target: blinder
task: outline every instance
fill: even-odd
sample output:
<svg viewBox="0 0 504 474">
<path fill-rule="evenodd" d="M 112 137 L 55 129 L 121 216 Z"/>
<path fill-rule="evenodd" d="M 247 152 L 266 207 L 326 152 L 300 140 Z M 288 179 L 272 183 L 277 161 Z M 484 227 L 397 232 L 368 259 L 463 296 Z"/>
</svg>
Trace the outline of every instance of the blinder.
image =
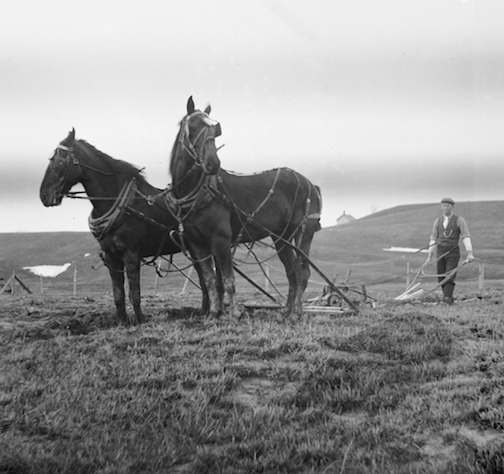
<svg viewBox="0 0 504 474">
<path fill-rule="evenodd" d="M 202 112 L 198 110 L 187 116 L 186 116 L 182 122 L 179 137 L 179 141 L 189 154 L 197 165 L 202 165 L 203 161 L 203 158 L 196 148 L 196 146 L 203 148 L 209 140 L 213 140 L 217 137 L 221 136 L 221 126 L 219 122 L 210 118 L 206 112 Z M 199 116 L 203 122 L 203 126 L 194 138 L 190 139 L 190 128 L 189 123 L 192 117 Z"/>
<path fill-rule="evenodd" d="M 204 122 L 207 126 L 212 128 L 214 132 L 214 137 L 217 137 L 221 135 L 221 126 L 219 122 L 210 118 L 207 114 L 203 114 L 203 120 Z"/>
<path fill-rule="evenodd" d="M 59 194 L 62 190 L 70 175 L 70 173 L 74 165 L 78 165 L 80 164 L 73 152 L 72 148 L 60 144 L 57 147 L 53 156 L 50 160 L 50 168 L 57 178 L 59 185 Z"/>
</svg>

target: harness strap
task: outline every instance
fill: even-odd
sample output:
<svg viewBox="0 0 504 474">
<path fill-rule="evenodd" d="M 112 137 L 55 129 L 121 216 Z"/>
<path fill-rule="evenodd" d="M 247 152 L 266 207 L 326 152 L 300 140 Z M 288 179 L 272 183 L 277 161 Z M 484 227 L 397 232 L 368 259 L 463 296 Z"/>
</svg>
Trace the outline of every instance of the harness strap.
<svg viewBox="0 0 504 474">
<path fill-rule="evenodd" d="M 236 212 L 238 217 L 242 216 L 246 219 L 240 230 L 242 236 L 243 235 L 243 231 L 247 224 L 251 224 L 267 232 L 268 235 L 271 236 L 274 241 L 282 241 L 284 242 L 292 240 L 305 223 L 308 216 L 308 212 L 311 202 L 310 198 L 308 196 L 303 218 L 299 224 L 289 236 L 285 236 L 285 234 L 289 225 L 292 221 L 292 217 L 293 209 L 287 221 L 284 231 L 279 235 L 273 233 L 268 229 L 256 222 L 254 218 L 261 207 L 264 206 L 272 194 L 280 173 L 283 170 L 287 170 L 287 168 L 279 168 L 275 177 L 274 183 L 267 196 L 256 210 L 252 214 L 248 214 L 237 206 L 234 203 L 230 197 L 228 192 L 224 186 L 224 192 L 216 187 L 208 187 L 213 196 L 217 197 L 224 203 L 232 208 Z M 294 203 L 296 201 L 301 185 L 298 178 L 298 183 L 293 201 Z M 236 239 L 233 245 L 235 249 L 239 241 Z M 311 183 L 306 179 L 311 189 Z"/>
<path fill-rule="evenodd" d="M 102 240 L 104 236 L 113 226 L 125 207 L 131 200 L 136 189 L 136 181 L 133 177 L 129 182 L 125 183 L 118 197 L 110 209 L 104 214 L 96 218 L 91 214 L 88 219 L 88 224 L 91 231 L 98 241 Z"/>
<path fill-rule="evenodd" d="M 237 246 L 241 239 L 244 231 L 247 225 L 252 222 L 257 213 L 258 213 L 271 197 L 273 195 L 279 176 L 281 172 L 281 168 L 278 168 L 272 185 L 266 196 L 257 208 L 256 210 L 249 214 L 245 221 L 242 225 L 235 241 L 233 244 L 234 249 L 233 251 L 233 255 L 236 253 Z"/>
</svg>

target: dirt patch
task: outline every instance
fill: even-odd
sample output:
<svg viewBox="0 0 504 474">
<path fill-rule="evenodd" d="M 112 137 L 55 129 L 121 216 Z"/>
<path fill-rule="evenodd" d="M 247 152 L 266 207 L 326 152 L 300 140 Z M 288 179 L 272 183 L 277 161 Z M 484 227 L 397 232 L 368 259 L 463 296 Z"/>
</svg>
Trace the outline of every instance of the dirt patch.
<svg viewBox="0 0 504 474">
<path fill-rule="evenodd" d="M 289 398 L 293 396 L 301 385 L 301 382 L 283 382 L 272 380 L 266 377 L 250 377 L 243 380 L 239 383 L 235 389 L 229 396 L 229 401 L 234 404 L 240 405 L 251 409 L 257 411 L 267 406 L 271 402 L 285 398 Z"/>
</svg>

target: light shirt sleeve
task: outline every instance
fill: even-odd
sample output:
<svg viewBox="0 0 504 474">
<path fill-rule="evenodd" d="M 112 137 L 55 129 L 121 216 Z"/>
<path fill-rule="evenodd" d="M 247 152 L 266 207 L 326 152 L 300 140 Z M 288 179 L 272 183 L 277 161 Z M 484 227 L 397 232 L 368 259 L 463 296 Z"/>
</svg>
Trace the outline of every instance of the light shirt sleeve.
<svg viewBox="0 0 504 474">
<path fill-rule="evenodd" d="M 439 219 L 440 218 L 436 219 L 433 225 L 429 242 L 429 246 L 428 251 L 431 255 L 433 253 L 436 247 L 437 240 L 438 236 L 438 228 L 437 230 L 438 224 Z"/>
<path fill-rule="evenodd" d="M 462 239 L 464 245 L 467 252 L 472 252 L 472 244 L 471 239 L 470 237 L 466 237 Z"/>
<path fill-rule="evenodd" d="M 459 216 L 457 223 L 457 224 L 460 229 L 462 241 L 464 245 L 467 252 L 472 252 L 472 243 L 471 238 L 467 224 L 464 218 L 460 217 Z"/>
<path fill-rule="evenodd" d="M 461 237 L 463 240 L 467 237 L 471 238 L 467 224 L 464 218 L 460 217 L 458 217 L 458 219 L 457 224 L 459 228 L 461 233 Z"/>
</svg>

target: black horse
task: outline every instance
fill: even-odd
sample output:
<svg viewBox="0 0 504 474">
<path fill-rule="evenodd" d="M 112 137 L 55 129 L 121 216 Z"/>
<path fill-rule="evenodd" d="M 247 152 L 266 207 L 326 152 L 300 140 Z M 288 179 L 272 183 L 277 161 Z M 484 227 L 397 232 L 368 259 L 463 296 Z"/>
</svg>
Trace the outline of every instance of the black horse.
<svg viewBox="0 0 504 474">
<path fill-rule="evenodd" d="M 176 239 L 170 236 L 172 230 L 177 228 L 178 222 L 169 208 L 163 190 L 151 186 L 145 179 L 138 168 L 124 161 L 117 160 L 101 152 L 85 141 L 75 139 L 75 130 L 72 130 L 66 139 L 59 144 L 51 158 L 40 188 L 40 199 L 46 207 L 60 205 L 63 198 L 75 184 L 82 183 L 93 207 L 89 222 L 91 230 L 101 246 L 101 256 L 110 273 L 118 319 L 122 322 L 136 324 L 144 321 L 140 303 L 140 266 L 143 258 L 177 253 L 182 250 Z M 124 269 L 129 281 L 129 296 L 135 315 L 133 319 L 128 320 L 125 304 Z M 207 311 L 208 306 L 206 292 L 203 286 L 203 312 Z M 195 269 L 200 273 L 198 265 Z"/>
<path fill-rule="evenodd" d="M 187 114 L 180 123 L 180 128 L 171 153 L 170 170 L 172 177 L 172 192 L 177 202 L 184 204 L 184 210 L 179 217 L 193 254 L 202 266 L 202 273 L 209 295 L 210 313 L 222 314 L 224 291 L 228 295 L 231 315 L 237 314 L 235 303 L 235 288 L 232 255 L 232 247 L 241 242 L 253 242 L 268 237 L 272 238 L 279 257 L 285 268 L 289 286 L 289 291 L 284 314 L 302 315 L 302 298 L 308 282 L 310 271 L 308 257 L 314 233 L 320 229 L 321 197 L 319 189 L 302 175 L 288 168 L 280 168 L 249 175 L 236 175 L 221 169 L 214 138 L 221 134 L 220 124 L 209 117 L 211 110 L 210 105 L 204 111 L 196 110 L 192 97 L 187 101 Z M 213 271 L 212 255 L 217 272 Z"/>
</svg>

